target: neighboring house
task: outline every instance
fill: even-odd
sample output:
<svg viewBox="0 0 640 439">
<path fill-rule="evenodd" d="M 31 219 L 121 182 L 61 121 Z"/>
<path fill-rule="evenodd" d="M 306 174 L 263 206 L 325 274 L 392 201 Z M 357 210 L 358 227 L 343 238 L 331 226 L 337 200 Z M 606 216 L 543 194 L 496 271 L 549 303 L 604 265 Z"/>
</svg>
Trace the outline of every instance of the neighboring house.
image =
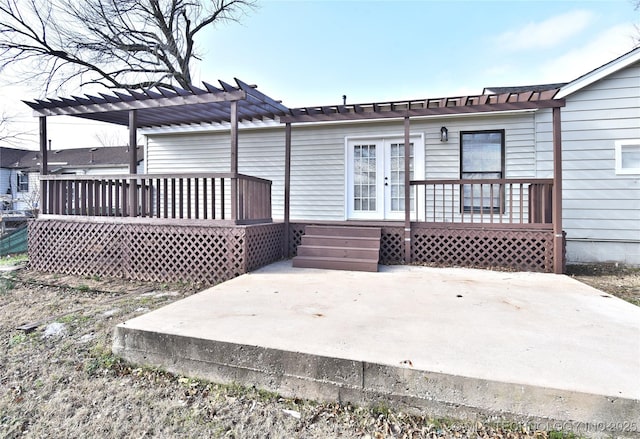
<svg viewBox="0 0 640 439">
<path fill-rule="evenodd" d="M 0 211 L 15 211 L 32 210 L 34 207 L 27 206 L 30 200 L 37 204 L 37 174 L 33 174 L 28 170 L 18 166 L 19 160 L 31 151 L 12 148 L 0 147 L 0 198 L 1 202 Z M 26 204 L 23 200 L 27 200 Z"/>
<path fill-rule="evenodd" d="M 43 216 L 30 225 L 30 261 L 38 269 L 90 275 L 113 275 L 146 280 L 216 282 L 236 276 L 282 257 L 295 255 L 299 248 L 316 251 L 302 239 L 309 225 L 328 224 L 349 227 L 354 235 L 339 242 L 356 242 L 356 228 L 369 227 L 379 233 L 379 263 L 429 263 L 491 267 L 496 266 L 562 273 L 566 262 L 614 261 L 640 266 L 640 47 L 569 83 L 486 89 L 479 95 L 358 104 L 289 108 L 245 83 L 170 88 L 28 103 L 46 130 L 46 117 L 68 115 L 129 126 L 131 140 L 145 134 L 144 172 L 139 175 L 100 176 L 43 176 Z M 132 149 L 127 163 L 134 163 L 138 155 Z M 56 169 L 54 154 L 48 160 L 50 170 Z M 40 139 L 41 153 L 46 153 L 46 139 Z"/>
<path fill-rule="evenodd" d="M 40 181 L 39 177 L 41 161 L 41 152 L 2 147 L 0 151 L 1 166 L 0 171 L 0 192 L 3 196 L 5 210 L 30 211 L 38 208 L 40 192 Z M 84 175 L 106 175 L 127 173 L 129 156 L 128 147 L 105 147 L 81 148 L 49 151 L 49 174 Z M 142 158 L 139 162 L 139 170 L 143 171 Z M 142 152 L 139 157 L 143 157 Z"/>
</svg>

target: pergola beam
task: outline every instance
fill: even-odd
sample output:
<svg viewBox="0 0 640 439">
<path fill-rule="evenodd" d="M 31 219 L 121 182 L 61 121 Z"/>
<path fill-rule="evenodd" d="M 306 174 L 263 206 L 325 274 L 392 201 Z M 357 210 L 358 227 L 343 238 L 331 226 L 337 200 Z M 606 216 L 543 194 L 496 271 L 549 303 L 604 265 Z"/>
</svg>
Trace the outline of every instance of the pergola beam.
<svg viewBox="0 0 640 439">
<path fill-rule="evenodd" d="M 280 118 L 280 122 L 289 123 L 322 122 L 332 121 L 365 120 L 392 118 L 399 118 L 429 116 L 438 116 L 508 111 L 531 110 L 545 108 L 553 108 L 566 106 L 564 100 L 551 99 L 553 100 L 518 102 L 509 102 L 490 104 L 468 105 L 456 105 L 427 108 L 392 110 L 389 104 L 389 110 L 382 109 L 380 104 L 369 110 L 367 106 L 360 106 L 358 111 L 355 107 L 349 112 L 342 112 L 326 113 L 321 108 L 296 109 L 297 115 L 287 115 Z"/>
<path fill-rule="evenodd" d="M 236 79 L 237 86 L 220 81 L 220 88 L 204 82 L 204 89 L 192 86 L 186 88 L 172 87 L 160 87 L 139 91 L 114 92 L 110 94 L 100 93 L 96 95 L 72 96 L 72 98 L 60 98 L 27 102 L 36 116 L 50 116 L 65 115 L 106 122 L 124 126 L 128 126 L 128 111 L 138 110 L 137 121 L 138 127 L 146 127 L 204 123 L 212 122 L 217 123 L 230 122 L 230 104 L 237 101 L 238 120 L 274 119 L 289 114 L 290 110 L 279 102 L 258 91 L 255 87 Z"/>
<path fill-rule="evenodd" d="M 126 111 L 136 109 L 140 110 L 142 109 L 163 108 L 188 105 L 224 102 L 231 102 L 245 99 L 246 95 L 245 91 L 239 90 L 240 91 L 202 94 L 184 96 L 180 95 L 151 99 L 110 102 L 49 107 L 45 107 L 38 109 L 34 108 L 34 114 L 37 116 L 47 116 L 64 115 L 75 116 L 88 113 L 98 113 L 118 111 Z M 33 107 L 30 102 L 25 102 L 29 105 Z"/>
</svg>

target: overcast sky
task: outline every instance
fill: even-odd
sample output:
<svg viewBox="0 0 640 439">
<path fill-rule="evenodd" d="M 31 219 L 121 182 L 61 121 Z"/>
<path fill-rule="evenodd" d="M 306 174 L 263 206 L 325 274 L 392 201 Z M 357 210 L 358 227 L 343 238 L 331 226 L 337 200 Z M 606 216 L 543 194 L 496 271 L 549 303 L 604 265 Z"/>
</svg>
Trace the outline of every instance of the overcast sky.
<svg viewBox="0 0 640 439">
<path fill-rule="evenodd" d="M 201 36 L 200 47 L 204 61 L 194 66 L 194 81 L 214 83 L 219 79 L 232 83 L 234 77 L 258 86 L 261 91 L 291 107 L 341 103 L 343 94 L 352 103 L 450 96 L 481 93 L 483 87 L 534 84 L 569 81 L 633 49 L 634 39 L 640 36 L 640 11 L 634 10 L 634 0 L 578 1 L 434 1 L 347 1 L 261 0 L 257 9 L 237 23 L 223 24 Z M 103 126 L 84 121 L 79 125 L 61 117 L 50 117 L 47 122 L 54 148 L 100 146 L 94 132 L 106 136 Z M 39 90 L 3 85 L 0 90 L 3 111 L 18 116 L 18 121 L 37 132 L 37 121 L 20 99 L 39 98 Z M 37 149 L 37 139 L 34 135 L 23 147 Z M 82 91 L 75 90 L 68 93 L 76 95 Z"/>
</svg>

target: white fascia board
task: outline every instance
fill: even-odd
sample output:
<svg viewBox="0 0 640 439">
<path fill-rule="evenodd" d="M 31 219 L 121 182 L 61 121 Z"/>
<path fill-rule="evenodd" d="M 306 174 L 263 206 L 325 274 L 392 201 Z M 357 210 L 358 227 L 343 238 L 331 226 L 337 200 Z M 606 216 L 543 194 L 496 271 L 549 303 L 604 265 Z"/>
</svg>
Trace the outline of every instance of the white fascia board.
<svg viewBox="0 0 640 439">
<path fill-rule="evenodd" d="M 640 60 L 640 48 L 635 49 L 596 69 L 572 81 L 560 89 L 560 90 L 554 99 L 561 99 L 582 89 L 601 79 L 627 67 Z"/>
</svg>

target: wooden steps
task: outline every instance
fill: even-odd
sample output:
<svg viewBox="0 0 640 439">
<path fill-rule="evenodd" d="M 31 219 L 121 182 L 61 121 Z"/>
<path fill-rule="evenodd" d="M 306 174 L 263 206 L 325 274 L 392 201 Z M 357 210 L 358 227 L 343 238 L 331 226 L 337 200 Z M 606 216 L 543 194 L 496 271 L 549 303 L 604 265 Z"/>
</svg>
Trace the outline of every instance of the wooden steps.
<svg viewBox="0 0 640 439">
<path fill-rule="evenodd" d="M 297 250 L 297 256 L 293 258 L 293 267 L 377 272 L 379 256 L 381 229 L 373 227 L 325 226 L 316 226 L 310 225 L 305 227 L 305 233 L 302 237 L 302 241 Z"/>
</svg>

